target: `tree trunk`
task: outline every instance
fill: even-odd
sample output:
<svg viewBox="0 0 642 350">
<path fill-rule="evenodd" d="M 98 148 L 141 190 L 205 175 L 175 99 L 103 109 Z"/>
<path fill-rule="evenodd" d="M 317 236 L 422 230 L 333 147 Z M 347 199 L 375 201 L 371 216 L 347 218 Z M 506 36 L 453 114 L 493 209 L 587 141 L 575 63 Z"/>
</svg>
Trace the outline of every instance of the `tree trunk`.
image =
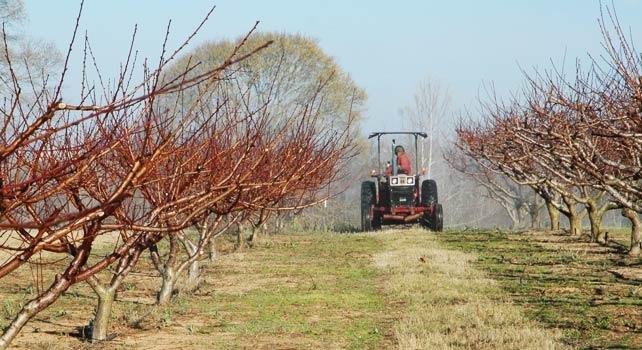
<svg viewBox="0 0 642 350">
<path fill-rule="evenodd" d="M 591 227 L 591 242 L 598 242 L 601 234 L 602 215 L 599 211 L 587 208 L 588 212 L 588 215 Z"/>
<path fill-rule="evenodd" d="M 91 342 L 108 340 L 109 323 L 111 315 L 113 304 L 115 300 L 117 290 L 136 264 L 145 246 L 135 246 L 125 256 L 121 257 L 109 283 L 107 287 L 103 286 L 95 275 L 89 277 L 86 281 L 98 297 L 98 305 L 96 306 L 95 317 L 91 326 Z"/>
<path fill-rule="evenodd" d="M 552 202 L 548 201 L 546 201 L 546 207 L 549 215 L 550 221 L 550 229 L 554 231 L 558 231 L 560 228 L 560 215 L 561 217 L 560 211 L 556 208 Z"/>
<path fill-rule="evenodd" d="M 235 247 L 236 250 L 240 250 L 242 243 L 242 233 L 240 229 L 239 230 L 236 234 L 236 238 Z"/>
<path fill-rule="evenodd" d="M 0 340 L 0 350 L 7 349 L 11 342 L 19 333 L 21 329 L 25 326 L 28 321 L 41 311 L 45 309 L 55 302 L 72 284 L 70 280 L 64 275 L 56 275 L 56 277 L 54 282 L 47 291 L 27 303 L 15 317 L 7 328 L 5 328 Z"/>
<path fill-rule="evenodd" d="M 583 229 L 582 216 L 580 216 L 575 213 L 571 215 L 570 220 L 571 218 L 570 229 L 570 234 L 574 236 L 580 236 L 582 233 Z"/>
<path fill-rule="evenodd" d="M 257 225 L 252 225 L 251 230 L 248 236 L 246 242 L 247 240 L 248 247 L 252 247 L 256 244 L 257 244 L 259 236 L 259 232 L 263 233 L 263 224 L 261 223 Z"/>
<path fill-rule="evenodd" d="M 569 221 L 569 231 L 570 235 L 574 236 L 578 236 L 581 235 L 583 229 L 582 218 L 583 220 L 583 215 L 578 215 L 578 214 L 574 212 L 575 211 L 571 209 L 570 208 L 568 217 Z"/>
<path fill-rule="evenodd" d="M 4 330 L 0 339 L 0 350 L 6 349 L 19 333 L 31 318 L 54 303 L 62 294 L 70 288 L 78 274 L 86 264 L 88 256 L 91 250 L 91 245 L 94 238 L 86 238 L 78 248 L 72 260 L 64 273 L 55 275 L 54 281 L 48 289 L 41 294 L 24 305 L 21 310 L 12 321 Z"/>
<path fill-rule="evenodd" d="M 569 222 L 569 234 L 573 236 L 577 236 L 581 235 L 583 228 L 582 221 L 587 211 L 576 212 L 575 207 L 577 202 L 571 198 L 567 196 L 562 196 L 562 199 L 568 210 L 565 214 L 568 218 Z"/>
<path fill-rule="evenodd" d="M 95 316 L 91 330 L 91 342 L 107 340 L 107 334 L 109 327 L 109 320 L 111 315 L 113 303 L 114 302 L 117 288 L 113 288 L 110 285 L 110 288 L 103 289 L 99 294 L 97 291 L 98 299 L 98 304 L 96 308 Z"/>
<path fill-rule="evenodd" d="M 540 228 L 538 211 L 531 206 L 529 206 L 529 210 L 528 211 L 530 219 L 530 226 L 529 226 L 531 230 L 539 229 Z"/>
<path fill-rule="evenodd" d="M 198 259 L 193 261 L 189 265 L 188 272 L 188 276 L 187 280 L 183 289 L 187 291 L 192 291 L 196 289 L 200 281 L 201 274 L 200 273 L 200 264 Z"/>
<path fill-rule="evenodd" d="M 632 224 L 631 238 L 631 242 L 630 249 L 628 254 L 631 256 L 639 256 L 641 252 L 641 248 L 640 245 L 642 241 L 641 221 L 637 213 L 631 209 L 626 208 L 622 210 L 622 215 L 630 220 Z"/>
<path fill-rule="evenodd" d="M 521 224 L 520 218 L 519 207 L 515 206 L 514 204 L 512 205 L 508 203 L 504 204 L 506 205 L 502 205 L 506 211 L 511 221 L 509 228 L 511 230 L 517 230 L 522 227 L 520 227 L 520 222 Z"/>
<path fill-rule="evenodd" d="M 212 237 L 209 241 L 208 244 L 208 259 L 211 263 L 212 262 L 216 259 L 218 255 L 216 247 L 216 242 L 215 244 L 216 239 Z"/>
<path fill-rule="evenodd" d="M 161 305 L 168 304 L 174 294 L 174 289 L 176 285 L 177 279 L 177 275 L 172 267 L 166 266 L 162 275 L 162 284 L 160 289 L 157 295 L 157 305 Z"/>
<path fill-rule="evenodd" d="M 169 303 L 171 299 L 177 281 L 178 275 L 176 267 L 180 248 L 179 247 L 180 242 L 176 233 L 170 234 L 165 238 L 169 241 L 169 250 L 165 262 L 162 261 L 157 245 L 152 245 L 149 249 L 152 262 L 161 275 L 161 288 L 157 293 L 156 304 L 161 305 Z"/>
<path fill-rule="evenodd" d="M 534 195 L 532 201 L 529 201 L 528 210 L 531 222 L 530 229 L 541 229 L 540 217 L 539 213 L 544 204 L 542 203 L 544 202 L 539 195 Z"/>
<path fill-rule="evenodd" d="M 586 208 L 590 223 L 591 227 L 591 242 L 598 242 L 601 234 L 601 230 L 602 218 L 607 209 L 606 205 L 602 210 L 598 207 L 596 202 L 592 200 L 588 200 L 586 204 Z"/>
</svg>

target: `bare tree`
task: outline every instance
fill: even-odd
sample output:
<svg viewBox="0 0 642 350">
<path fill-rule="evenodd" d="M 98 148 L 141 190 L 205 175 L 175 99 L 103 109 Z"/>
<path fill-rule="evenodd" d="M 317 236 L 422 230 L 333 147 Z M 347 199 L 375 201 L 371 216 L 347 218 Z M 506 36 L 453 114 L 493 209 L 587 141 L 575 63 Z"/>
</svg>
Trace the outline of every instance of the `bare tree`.
<svg viewBox="0 0 642 350">
<path fill-rule="evenodd" d="M 137 262 L 142 252 L 166 237 L 179 237 L 181 231 L 213 214 L 220 217 L 235 212 L 262 210 L 294 210 L 310 204 L 306 199 L 335 179 L 341 167 L 352 156 L 351 121 L 347 120 L 342 128 L 327 129 L 319 113 L 321 100 L 316 93 L 288 118 L 281 118 L 276 125 L 265 108 L 230 114 L 225 101 L 211 106 L 212 87 L 221 82 L 221 72 L 267 46 L 268 42 L 243 55 L 234 50 L 222 65 L 189 77 L 190 67 L 172 80 L 160 80 L 161 72 L 177 53 L 160 59 L 160 64 L 154 70 L 145 65 L 142 83 L 129 88 L 130 59 L 125 66 L 115 91 L 105 90 L 106 103 L 97 103 L 92 92 L 85 99 L 96 103 L 72 105 L 59 101 L 61 81 L 53 96 L 56 102 L 47 104 L 41 115 L 28 125 L 20 124 L 27 116 L 6 125 L 4 136 L 15 135 L 0 152 L 4 158 L 3 209 L 3 229 L 10 230 L 2 248 L 12 255 L 0 268 L 0 277 L 8 274 L 40 252 L 46 250 L 71 256 L 69 264 L 51 283 L 26 304 L 3 334 L 1 348 L 5 348 L 29 319 L 50 305 L 73 284 L 88 280 L 99 297 L 92 339 L 105 339 L 105 330 L 115 289 Z M 202 86 L 199 95 L 188 107 L 175 105 L 170 109 L 162 96 L 180 93 L 193 86 Z M 112 253 L 97 258 L 91 254 L 96 237 L 118 232 Z M 116 272 L 105 289 L 96 274 L 116 262 Z M 4 113 L 9 116 L 19 106 L 20 90 L 16 85 L 16 100 Z M 66 118 L 52 118 L 59 111 L 69 111 Z M 327 86 L 323 80 L 317 87 L 320 92 Z"/>
<path fill-rule="evenodd" d="M 426 155 L 422 147 L 421 164 L 427 166 L 427 174 L 428 178 L 432 178 L 432 169 L 435 162 L 434 155 L 437 153 L 433 150 L 437 145 L 436 137 L 438 139 L 442 127 L 441 123 L 448 112 L 451 98 L 448 87 L 433 78 L 426 78 L 419 82 L 413 97 L 413 105 L 407 106 L 404 110 L 411 127 L 417 130 L 428 133 L 428 149 Z"/>
<path fill-rule="evenodd" d="M 0 278 L 11 273 L 24 264 L 38 259 L 38 253 L 45 251 L 64 254 L 70 257 L 67 266 L 51 280 L 49 287 L 38 290 L 37 296 L 23 306 L 0 338 L 0 348 L 6 348 L 24 325 L 36 314 L 50 305 L 72 285 L 87 280 L 117 260 L 135 262 L 139 255 L 140 247 L 147 248 L 168 233 L 188 227 L 194 220 L 188 215 L 181 221 L 168 224 L 168 214 L 178 207 L 196 217 L 207 211 L 217 197 L 212 191 L 205 190 L 186 198 L 177 199 L 150 213 L 136 198 L 139 189 L 150 180 L 154 169 L 171 157 L 177 146 L 191 136 L 183 134 L 200 128 L 184 129 L 185 124 L 194 126 L 196 112 L 182 115 L 176 124 L 172 115 L 157 112 L 155 104 L 159 96 L 176 93 L 196 83 L 218 80 L 221 70 L 249 56 L 232 57 L 222 65 L 189 79 L 183 77 L 161 84 L 158 78 L 163 67 L 175 57 L 176 51 L 168 57 L 161 57 L 159 65 L 153 69 L 145 64 L 143 79 L 138 85 L 130 85 L 129 78 L 135 63 L 132 49 L 114 91 L 104 89 L 104 95 L 96 96 L 93 88 L 81 99 L 82 104 L 74 105 L 61 101 L 60 94 L 66 73 L 64 69 L 56 88 L 36 90 L 37 101 L 23 100 L 21 83 L 7 54 L 12 94 L 1 110 L 6 119 L 2 129 L 3 145 L 0 149 L 2 212 L 0 226 L 4 230 L 1 248 L 8 258 L 0 265 Z M 124 236 L 120 245 L 115 246 L 113 253 L 97 261 L 89 261 L 95 238 L 114 230 L 124 231 L 124 227 L 136 229 L 146 228 L 146 234 Z M 138 226 L 138 221 L 120 221 L 124 216 L 119 214 L 133 207 L 136 218 L 152 225 Z M 132 267 L 133 263 L 123 263 L 120 268 Z M 37 281 L 37 286 L 44 286 L 44 281 Z"/>
<path fill-rule="evenodd" d="M 0 71 L 3 75 L 0 79 L 0 92 L 6 95 L 10 95 L 12 91 L 12 84 L 8 77 L 13 76 L 25 86 L 34 87 L 22 92 L 22 99 L 30 98 L 35 99 L 35 94 L 48 84 L 48 79 L 58 73 L 62 63 L 62 54 L 52 43 L 25 35 L 22 28 L 28 19 L 25 10 L 23 0 L 7 0 L 0 3 L 0 18 L 2 22 L 4 37 L 0 42 L 0 49 L 3 53 L 0 57 Z"/>
<path fill-rule="evenodd" d="M 268 100 L 267 112 L 274 121 L 293 117 L 293 111 L 305 107 L 311 96 L 316 95 L 316 112 L 327 130 L 343 131 L 349 124 L 351 136 L 356 140 L 362 139 L 360 124 L 366 94 L 336 62 L 321 49 L 316 40 L 299 34 L 266 32 L 254 35 L 248 38 L 243 50 L 248 50 L 257 45 L 267 41 L 274 42 L 271 46 L 246 60 L 241 65 L 229 69 L 226 73 L 234 78 L 225 79 L 225 84 L 221 87 L 219 100 L 227 98 L 240 101 L 254 108 L 262 105 Z M 240 38 L 233 40 L 224 40 L 205 43 L 183 57 L 166 72 L 167 76 L 174 74 L 173 70 L 182 71 L 185 66 L 198 62 L 204 63 L 193 67 L 194 74 L 207 65 L 221 63 L 235 45 L 244 39 Z M 357 197 L 343 196 L 344 191 L 350 191 L 354 186 L 351 176 L 355 171 L 347 169 L 340 169 L 341 175 L 334 177 L 336 181 L 331 187 L 327 187 L 323 196 L 330 195 L 335 204 L 326 211 L 328 217 L 341 217 L 339 208 L 357 207 L 343 202 L 339 203 L 340 199 L 350 200 Z M 270 220 L 287 221 L 292 215 L 283 213 L 279 215 L 261 215 L 259 222 L 269 224 Z M 311 211 L 303 210 L 296 217 L 314 215 Z M 345 149 L 346 153 L 357 153 L 358 149 Z M 356 166 L 355 162 L 349 162 L 346 167 Z M 323 89 L 319 91 L 319 84 L 323 84 Z M 243 90 L 243 94 L 234 93 Z M 244 227 L 250 223 L 245 221 Z M 310 217 L 305 220 L 312 221 Z"/>
<path fill-rule="evenodd" d="M 470 179 L 478 186 L 485 189 L 486 194 L 488 198 L 498 203 L 506 212 L 511 221 L 510 229 L 522 229 L 528 226 L 525 222 L 525 217 L 530 215 L 530 227 L 534 228 L 538 226 L 538 215 L 542 205 L 537 200 L 538 196 L 530 187 L 518 184 L 510 178 L 497 172 L 494 172 L 485 167 L 480 166 L 477 162 L 454 149 L 452 149 L 448 152 L 444 153 L 444 157 L 450 166 L 455 170 L 465 175 L 465 178 Z"/>
<path fill-rule="evenodd" d="M 632 155 L 640 153 L 640 102 L 642 98 L 642 82 L 639 78 L 642 61 L 622 32 L 614 12 L 606 8 L 615 36 L 606 28 L 604 15 L 600 21 L 607 55 L 605 61 L 592 59 L 588 69 L 581 67 L 578 61 L 574 78 L 569 80 L 561 70 L 555 69 L 525 77 L 527 82 L 523 101 L 514 101 L 507 105 L 496 104 L 488 109 L 485 121 L 474 125 L 466 125 L 458 130 L 462 149 L 495 171 L 502 172 L 517 182 L 530 185 L 551 205 L 564 212 L 569 218 L 572 232 L 580 232 L 582 212 L 587 211 L 591 222 L 591 236 L 593 240 L 599 239 L 601 218 L 607 210 L 623 207 L 627 209 L 623 214 L 633 222 L 630 254 L 637 255 L 640 251 L 640 234 L 637 214 L 641 212 L 639 187 L 641 159 Z"/>
</svg>

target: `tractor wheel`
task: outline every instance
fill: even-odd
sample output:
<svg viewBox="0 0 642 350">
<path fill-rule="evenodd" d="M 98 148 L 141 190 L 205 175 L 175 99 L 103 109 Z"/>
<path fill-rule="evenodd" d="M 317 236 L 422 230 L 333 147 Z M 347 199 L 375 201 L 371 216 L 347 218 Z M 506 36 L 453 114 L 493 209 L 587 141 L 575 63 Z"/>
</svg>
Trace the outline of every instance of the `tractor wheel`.
<svg viewBox="0 0 642 350">
<path fill-rule="evenodd" d="M 373 230 L 381 230 L 382 224 L 382 220 L 381 213 L 375 212 L 373 212 L 373 216 L 371 220 L 371 226 Z"/>
<path fill-rule="evenodd" d="M 434 203 L 434 208 L 431 220 L 431 229 L 436 232 L 440 232 L 443 231 L 443 209 L 441 204 L 437 203 L 435 205 Z"/>
<path fill-rule="evenodd" d="M 438 201 L 438 194 L 436 181 L 431 179 L 423 180 L 421 187 L 421 206 L 425 208 L 433 207 L 432 208 L 431 212 L 425 211 L 422 219 L 421 224 L 425 229 L 434 230 L 434 222 L 433 218 L 436 210 L 435 207 Z"/>
<path fill-rule="evenodd" d="M 422 181 L 421 192 L 421 202 L 422 206 L 427 207 L 433 204 L 438 202 L 438 194 L 436 181 L 431 179 Z"/>
<path fill-rule="evenodd" d="M 375 194 L 375 186 L 374 182 L 370 181 L 364 181 L 361 185 L 361 224 L 363 232 L 370 231 L 377 228 L 373 224 L 373 219 L 371 216 L 371 209 L 375 202 L 376 195 Z"/>
</svg>

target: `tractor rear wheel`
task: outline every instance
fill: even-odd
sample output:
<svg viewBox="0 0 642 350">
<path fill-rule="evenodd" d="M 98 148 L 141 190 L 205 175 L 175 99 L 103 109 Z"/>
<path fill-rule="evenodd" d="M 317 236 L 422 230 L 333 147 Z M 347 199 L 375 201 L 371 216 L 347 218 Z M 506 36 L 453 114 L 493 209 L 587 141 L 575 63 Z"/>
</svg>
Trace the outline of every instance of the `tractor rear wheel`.
<svg viewBox="0 0 642 350">
<path fill-rule="evenodd" d="M 421 206 L 425 208 L 433 208 L 429 211 L 424 211 L 424 214 L 421 223 L 424 228 L 435 231 L 434 219 L 438 197 L 437 186 L 436 181 L 431 179 L 427 179 L 422 182 L 421 187 Z"/>
<path fill-rule="evenodd" d="M 361 185 L 361 228 L 363 232 L 372 231 L 373 229 L 377 229 L 376 225 L 373 225 L 372 211 L 372 207 L 375 203 L 376 194 L 375 191 L 375 186 L 374 182 L 370 181 L 364 181 Z"/>
<path fill-rule="evenodd" d="M 436 231 L 434 232 L 439 232 L 443 231 L 443 209 L 441 204 L 437 203 L 435 205 L 434 203 L 434 208 L 431 219 L 431 230 Z"/>
<path fill-rule="evenodd" d="M 436 181 L 431 179 L 422 181 L 421 192 L 421 202 L 422 206 L 427 207 L 433 204 L 438 202 L 438 194 Z"/>
</svg>

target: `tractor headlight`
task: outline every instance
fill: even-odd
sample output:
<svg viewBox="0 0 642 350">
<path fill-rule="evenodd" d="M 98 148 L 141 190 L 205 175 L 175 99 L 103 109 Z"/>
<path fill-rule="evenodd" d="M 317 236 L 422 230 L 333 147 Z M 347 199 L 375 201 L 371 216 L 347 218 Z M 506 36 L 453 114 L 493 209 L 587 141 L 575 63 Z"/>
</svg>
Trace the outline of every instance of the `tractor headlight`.
<svg viewBox="0 0 642 350">
<path fill-rule="evenodd" d="M 414 183 L 414 178 L 412 177 L 407 177 L 406 182 L 409 185 L 413 185 Z"/>
<path fill-rule="evenodd" d="M 395 177 L 393 178 L 391 178 L 391 184 L 394 185 L 398 184 L 399 179 Z"/>
</svg>

